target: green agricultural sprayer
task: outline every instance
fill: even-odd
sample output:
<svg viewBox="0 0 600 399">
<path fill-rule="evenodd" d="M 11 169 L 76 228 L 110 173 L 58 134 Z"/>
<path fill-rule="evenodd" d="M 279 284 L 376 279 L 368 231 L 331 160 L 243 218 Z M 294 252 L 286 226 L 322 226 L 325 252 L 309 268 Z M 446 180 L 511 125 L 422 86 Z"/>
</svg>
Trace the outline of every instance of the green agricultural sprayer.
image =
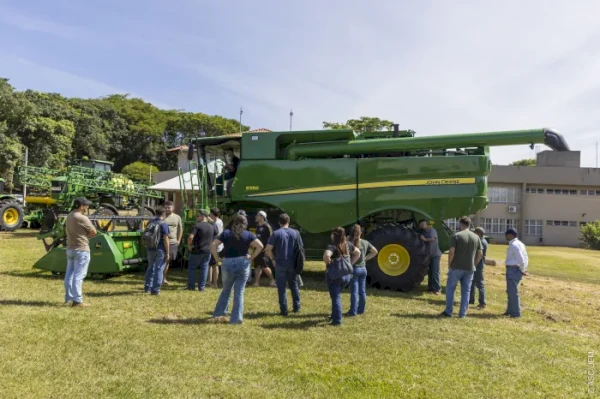
<svg viewBox="0 0 600 399">
<path fill-rule="evenodd" d="M 554 150 L 569 151 L 568 146 L 561 135 L 548 129 L 541 129 L 416 137 L 413 130 L 400 131 L 396 124 L 393 131 L 356 133 L 351 130 L 293 131 L 273 132 L 247 132 L 238 137 L 205 137 L 191 140 L 188 156 L 191 173 L 179 170 L 183 198 L 192 200 L 184 203 L 184 214 L 190 218 L 197 209 L 217 206 L 222 210 L 225 223 L 240 209 L 246 210 L 251 224 L 258 210 L 265 210 L 273 222 L 282 211 L 289 214 L 295 227 L 302 233 L 307 259 L 321 259 L 332 229 L 339 225 L 347 229 L 353 224 L 360 223 L 366 231 L 366 238 L 379 250 L 379 255 L 367 263 L 370 284 L 376 287 L 409 290 L 420 284 L 428 273 L 429 255 L 416 230 L 418 219 L 429 219 L 438 233 L 441 250 L 447 251 L 452 232 L 442 221 L 473 214 L 487 207 L 487 177 L 491 170 L 489 146 L 545 144 Z M 223 173 L 214 166 L 225 148 L 233 148 L 241 160 L 230 191 L 222 196 L 213 195 L 217 178 Z"/>
</svg>

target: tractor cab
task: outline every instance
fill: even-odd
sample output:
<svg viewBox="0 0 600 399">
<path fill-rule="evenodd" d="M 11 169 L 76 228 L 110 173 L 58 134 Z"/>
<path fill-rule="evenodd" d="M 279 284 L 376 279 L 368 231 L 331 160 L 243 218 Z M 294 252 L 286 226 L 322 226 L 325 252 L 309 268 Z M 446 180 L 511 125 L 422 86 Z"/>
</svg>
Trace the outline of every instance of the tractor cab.
<svg viewBox="0 0 600 399">
<path fill-rule="evenodd" d="M 95 170 L 107 172 L 112 172 L 113 162 L 98 160 L 80 159 L 73 162 L 73 166 L 78 166 Z"/>
<path fill-rule="evenodd" d="M 241 135 L 238 136 L 227 136 L 203 138 L 198 139 L 189 146 L 188 151 L 188 160 L 192 162 L 196 161 L 199 169 L 205 169 L 206 177 L 206 184 L 210 195 L 218 197 L 229 196 L 232 183 L 240 162 L 241 152 Z M 194 168 L 191 165 L 190 170 Z"/>
</svg>

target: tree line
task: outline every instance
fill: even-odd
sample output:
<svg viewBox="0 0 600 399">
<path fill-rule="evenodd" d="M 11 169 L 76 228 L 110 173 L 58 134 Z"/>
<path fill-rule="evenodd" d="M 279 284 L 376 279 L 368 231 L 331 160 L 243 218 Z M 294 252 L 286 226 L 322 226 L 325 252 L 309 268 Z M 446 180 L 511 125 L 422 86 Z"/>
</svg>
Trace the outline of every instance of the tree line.
<svg viewBox="0 0 600 399">
<path fill-rule="evenodd" d="M 114 94 L 99 98 L 86 99 L 78 98 L 68 98 L 56 93 L 48 93 L 31 90 L 17 91 L 6 78 L 0 78 L 0 176 L 6 180 L 8 187 L 12 185 L 15 168 L 24 162 L 24 147 L 28 148 L 28 165 L 58 169 L 66 168 L 73 160 L 84 158 L 114 161 L 114 171 L 119 172 L 126 166 L 136 162 L 143 162 L 154 166 L 154 170 L 175 170 L 177 158 L 168 154 L 166 150 L 183 144 L 203 131 L 210 137 L 240 131 L 239 122 L 234 119 L 194 112 L 160 109 L 141 99 L 119 94 Z M 249 130 L 248 126 L 241 125 L 243 130 Z"/>
</svg>

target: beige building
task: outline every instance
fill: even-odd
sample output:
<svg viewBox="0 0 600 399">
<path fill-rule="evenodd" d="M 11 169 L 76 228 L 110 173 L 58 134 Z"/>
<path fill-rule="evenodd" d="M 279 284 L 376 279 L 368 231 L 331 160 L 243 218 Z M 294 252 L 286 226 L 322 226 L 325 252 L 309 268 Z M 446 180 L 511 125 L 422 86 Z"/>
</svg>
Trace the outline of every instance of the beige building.
<svg viewBox="0 0 600 399">
<path fill-rule="evenodd" d="M 581 245 L 579 227 L 587 222 L 600 219 L 600 168 L 580 168 L 580 152 L 576 151 L 563 152 L 545 151 L 537 154 L 537 166 L 514 166 L 494 165 L 488 179 L 488 194 L 489 204 L 487 208 L 471 216 L 475 225 L 483 227 L 496 243 L 505 243 L 504 233 L 509 226 L 516 228 L 522 241 L 528 245 L 568 246 L 576 247 Z M 453 229 L 457 228 L 456 219 L 445 222 Z"/>
</svg>

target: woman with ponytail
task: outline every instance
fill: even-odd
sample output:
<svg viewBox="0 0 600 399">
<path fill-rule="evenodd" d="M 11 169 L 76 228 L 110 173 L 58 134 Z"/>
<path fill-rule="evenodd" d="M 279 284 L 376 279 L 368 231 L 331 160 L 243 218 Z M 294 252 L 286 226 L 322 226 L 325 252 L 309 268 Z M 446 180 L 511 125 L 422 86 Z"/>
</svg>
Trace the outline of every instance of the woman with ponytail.
<svg viewBox="0 0 600 399">
<path fill-rule="evenodd" d="M 243 312 L 244 292 L 247 280 L 250 274 L 250 266 L 255 257 L 262 252 L 263 246 L 260 240 L 253 234 L 247 230 L 248 223 L 245 216 L 238 214 L 235 218 L 230 228 L 223 231 L 211 244 L 211 252 L 217 263 L 221 261 L 217 249 L 219 245 L 224 244 L 222 264 L 222 274 L 223 288 L 210 321 L 226 322 L 230 295 L 233 287 L 234 293 L 233 306 L 230 323 L 233 324 L 241 324 L 243 320 Z M 248 254 L 250 246 L 254 249 L 252 255 Z"/>
<path fill-rule="evenodd" d="M 369 242 L 361 238 L 362 234 L 362 230 L 360 224 L 356 224 L 351 228 L 350 240 L 355 247 L 359 248 L 360 252 L 360 256 L 357 261 L 353 266 L 353 275 L 350 283 L 351 299 L 350 309 L 345 315 L 350 317 L 364 313 L 366 304 L 366 279 L 367 275 L 366 262 L 378 255 L 377 249 Z"/>
<path fill-rule="evenodd" d="M 348 257 L 351 264 L 354 264 L 360 256 L 360 250 L 351 243 L 346 240 L 345 230 L 341 227 L 336 227 L 331 234 L 331 243 L 324 252 L 323 259 L 328 268 L 329 268 L 333 260 L 343 257 Z M 352 275 L 346 275 L 339 279 L 332 280 L 327 273 L 326 280 L 332 302 L 331 324 L 336 326 L 341 324 L 342 320 L 342 312 L 341 293 L 343 288 L 349 284 Z"/>
</svg>

